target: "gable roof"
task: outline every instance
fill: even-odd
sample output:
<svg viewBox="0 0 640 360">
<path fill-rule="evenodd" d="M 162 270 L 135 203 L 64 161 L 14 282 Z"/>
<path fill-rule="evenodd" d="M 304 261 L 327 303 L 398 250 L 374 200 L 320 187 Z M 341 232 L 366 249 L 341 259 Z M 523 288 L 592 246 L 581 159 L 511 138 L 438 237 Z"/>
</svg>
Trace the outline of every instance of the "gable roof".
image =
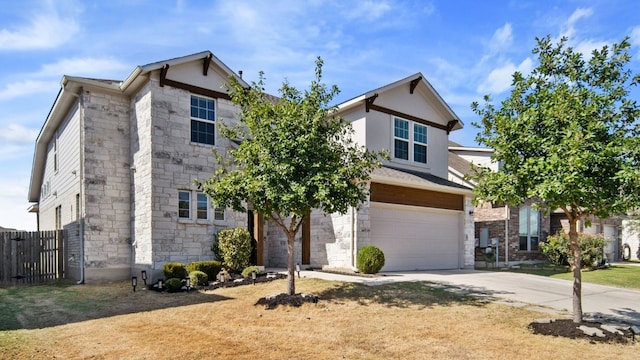
<svg viewBox="0 0 640 360">
<path fill-rule="evenodd" d="M 463 128 L 464 124 L 425 77 L 422 73 L 418 72 L 405 78 L 369 91 L 363 94 L 346 101 L 337 106 L 339 113 L 358 105 L 370 98 L 377 96 L 377 94 L 383 93 L 401 86 L 405 86 L 409 85 L 411 89 L 411 93 L 419 86 L 423 87 L 427 93 L 433 96 L 437 100 L 436 105 L 440 107 L 449 117 L 450 122 L 456 120 L 456 123 L 451 130 L 457 130 Z"/>
<path fill-rule="evenodd" d="M 147 81 L 152 72 L 161 69 L 166 63 L 170 66 L 182 64 L 205 59 L 221 68 L 226 74 L 236 76 L 243 86 L 249 85 L 209 51 L 205 51 L 189 55 L 156 62 L 136 67 L 124 81 L 117 80 L 99 79 L 62 75 L 60 90 L 36 140 L 28 196 L 28 202 L 38 202 L 39 200 L 48 144 L 70 109 L 76 102 L 83 88 L 92 88 L 129 96 L 143 84 Z"/>
</svg>

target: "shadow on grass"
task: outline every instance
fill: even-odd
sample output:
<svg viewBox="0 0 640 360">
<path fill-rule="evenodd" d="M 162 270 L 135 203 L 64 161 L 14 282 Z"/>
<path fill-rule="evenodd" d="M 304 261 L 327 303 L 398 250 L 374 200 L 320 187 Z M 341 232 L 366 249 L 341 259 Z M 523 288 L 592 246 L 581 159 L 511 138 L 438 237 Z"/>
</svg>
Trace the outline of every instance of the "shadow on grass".
<svg viewBox="0 0 640 360">
<path fill-rule="evenodd" d="M 24 329 L 37 329 L 102 318 L 170 308 L 222 301 L 232 299 L 220 295 L 195 291 L 180 293 L 160 293 L 148 290 L 142 290 L 140 286 L 135 293 L 127 282 L 90 285 L 78 285 L 62 282 L 54 284 L 0 288 L 0 331 Z"/>
<path fill-rule="evenodd" d="M 347 301 L 355 301 L 361 305 L 378 304 L 390 307 L 400 308 L 417 307 L 421 309 L 436 306 L 460 305 L 485 306 L 488 302 L 498 299 L 497 293 L 482 289 L 478 289 L 448 285 L 439 283 L 423 282 L 415 282 L 405 282 L 389 283 L 373 286 L 355 283 L 343 283 L 318 294 L 318 298 L 322 301 L 328 301 L 336 303 L 343 303 Z"/>
</svg>

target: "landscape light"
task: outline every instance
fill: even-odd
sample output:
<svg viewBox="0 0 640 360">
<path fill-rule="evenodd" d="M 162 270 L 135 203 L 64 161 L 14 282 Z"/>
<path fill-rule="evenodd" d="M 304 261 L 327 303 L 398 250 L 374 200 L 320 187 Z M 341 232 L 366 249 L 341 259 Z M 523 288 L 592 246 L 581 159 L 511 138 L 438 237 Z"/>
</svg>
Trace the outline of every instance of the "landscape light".
<svg viewBox="0 0 640 360">
<path fill-rule="evenodd" d="M 137 291 L 136 290 L 137 282 L 137 277 L 135 276 L 134 275 L 131 279 L 132 289 L 133 287 L 133 292 Z"/>
<path fill-rule="evenodd" d="M 146 283 L 147 278 L 147 274 L 145 270 L 142 270 L 141 272 L 141 276 L 143 280 L 145 286 L 147 285 L 147 281 Z"/>
</svg>

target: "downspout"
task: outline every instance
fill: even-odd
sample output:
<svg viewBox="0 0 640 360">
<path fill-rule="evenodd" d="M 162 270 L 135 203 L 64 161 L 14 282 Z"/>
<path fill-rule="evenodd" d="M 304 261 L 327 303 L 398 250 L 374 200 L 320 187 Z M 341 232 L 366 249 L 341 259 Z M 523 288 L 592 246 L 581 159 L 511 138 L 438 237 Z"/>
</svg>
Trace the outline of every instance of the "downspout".
<svg viewBox="0 0 640 360">
<path fill-rule="evenodd" d="M 505 266 L 509 268 L 509 223 L 510 213 L 508 205 L 505 205 Z"/>
<path fill-rule="evenodd" d="M 351 207 L 351 258 L 350 260 L 352 268 L 356 269 L 355 258 L 356 247 L 355 244 L 356 241 L 355 236 L 355 222 L 354 209 L 355 208 Z"/>
<path fill-rule="evenodd" d="M 85 185 L 84 160 L 85 160 L 84 153 L 85 132 L 84 125 L 84 104 L 82 95 L 83 89 L 80 87 L 80 94 L 74 94 L 78 97 L 79 109 L 79 132 L 80 136 L 79 143 L 79 162 L 80 184 L 80 203 L 81 209 L 80 213 L 79 226 L 80 254 L 80 278 L 77 284 L 83 284 L 85 280 L 85 237 L 84 226 L 86 214 L 85 197 L 85 193 L 84 189 Z"/>
</svg>

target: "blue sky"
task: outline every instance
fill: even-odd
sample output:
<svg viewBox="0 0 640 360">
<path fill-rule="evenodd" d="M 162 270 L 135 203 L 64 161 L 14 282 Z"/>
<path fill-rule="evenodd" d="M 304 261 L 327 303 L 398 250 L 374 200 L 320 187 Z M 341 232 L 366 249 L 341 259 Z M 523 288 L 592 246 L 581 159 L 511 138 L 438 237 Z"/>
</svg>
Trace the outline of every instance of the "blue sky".
<svg viewBox="0 0 640 360">
<path fill-rule="evenodd" d="M 120 0 L 98 1 L 50 0 L 5 1 L 0 8 L 0 216 L 0 226 L 30 230 L 36 229 L 36 216 L 28 213 L 27 194 L 35 140 L 58 93 L 62 75 L 123 80 L 136 66 L 208 50 L 235 71 L 243 70 L 245 80 L 256 80 L 259 71 L 265 71 L 268 92 L 275 93 L 284 79 L 302 90 L 313 79 L 314 59 L 320 55 L 324 60 L 324 82 L 337 85 L 342 91 L 336 101 L 343 101 L 417 72 L 421 71 L 466 125 L 463 130 L 452 133 L 451 140 L 474 147 L 475 128 L 471 124 L 478 119 L 470 110 L 470 104 L 488 94 L 498 100 L 509 94 L 511 75 L 516 70 L 526 72 L 536 65 L 531 53 L 536 37 L 550 35 L 554 40 L 568 35 L 570 46 L 587 54 L 593 49 L 631 36 L 633 60 L 630 66 L 637 74 L 640 69 L 640 2 L 633 0 L 554 1 L 550 0 L 458 1 L 442 0 L 422 1 L 362 0 L 258 1 Z"/>
</svg>

